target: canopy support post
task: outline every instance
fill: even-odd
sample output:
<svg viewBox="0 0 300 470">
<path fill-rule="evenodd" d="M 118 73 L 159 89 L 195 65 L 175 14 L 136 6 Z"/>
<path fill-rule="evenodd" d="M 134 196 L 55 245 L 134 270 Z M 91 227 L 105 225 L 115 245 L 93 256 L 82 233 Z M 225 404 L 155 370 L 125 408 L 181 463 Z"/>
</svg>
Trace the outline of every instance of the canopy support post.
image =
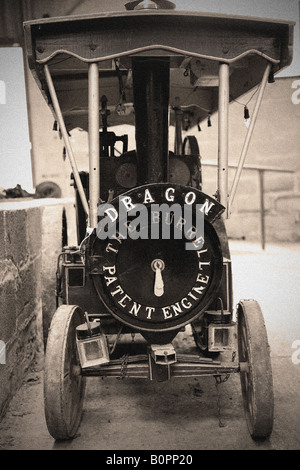
<svg viewBox="0 0 300 470">
<path fill-rule="evenodd" d="M 218 124 L 219 128 L 218 133 L 218 188 L 219 202 L 225 206 L 225 217 L 228 217 L 228 133 L 229 129 L 228 125 L 229 117 L 229 64 L 225 63 L 219 63 L 219 103 Z"/>
<path fill-rule="evenodd" d="M 99 71 L 97 63 L 90 63 L 88 71 L 88 80 L 89 84 L 88 91 L 88 121 L 89 151 L 89 187 L 90 217 L 89 224 L 91 228 L 97 228 L 97 209 L 100 197 L 100 153 L 99 132 L 100 128 L 99 117 Z"/>
<path fill-rule="evenodd" d="M 74 177 L 81 200 L 83 208 L 88 217 L 89 209 L 88 204 L 78 170 L 74 156 L 68 133 L 65 125 L 60 106 L 58 101 L 57 96 L 49 69 L 47 65 L 45 65 L 44 70 L 47 83 L 53 106 L 55 113 L 59 126 L 64 142 L 67 154 L 70 162 Z"/>
<path fill-rule="evenodd" d="M 265 70 L 260 86 L 257 98 L 251 120 L 245 140 L 241 155 L 238 164 L 231 190 L 229 200 L 229 212 L 231 209 L 232 205 L 240 178 L 243 167 L 247 154 L 249 146 L 255 125 L 265 89 L 272 66 L 272 64 L 268 63 Z"/>
</svg>

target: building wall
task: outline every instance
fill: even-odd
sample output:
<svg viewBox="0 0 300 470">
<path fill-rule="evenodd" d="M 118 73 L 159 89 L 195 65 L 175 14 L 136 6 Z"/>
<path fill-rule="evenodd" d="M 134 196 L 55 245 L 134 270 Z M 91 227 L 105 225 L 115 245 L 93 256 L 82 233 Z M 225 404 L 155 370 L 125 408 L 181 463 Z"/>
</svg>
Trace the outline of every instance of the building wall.
<svg viewBox="0 0 300 470">
<path fill-rule="evenodd" d="M 300 195 L 299 191 L 300 173 L 300 82 L 298 76 L 288 78 L 276 78 L 275 83 L 267 85 L 263 100 L 247 155 L 245 165 L 232 208 L 230 219 L 226 223 L 229 236 L 233 238 L 245 237 L 249 241 L 260 241 L 261 237 L 260 212 L 260 198 L 259 175 L 257 171 L 247 170 L 247 166 L 262 168 L 267 168 L 271 167 L 280 170 L 288 170 L 292 173 L 269 171 L 264 172 L 264 188 L 266 240 L 270 242 L 295 242 L 300 241 Z M 244 121 L 244 105 L 247 104 L 251 118 L 256 98 L 255 89 L 249 93 L 230 105 L 229 126 L 229 162 L 236 165 L 240 156 L 247 131 Z M 203 124 L 201 133 L 196 133 L 203 161 L 217 161 L 217 132 L 218 128 L 217 115 L 212 117 L 212 127 L 208 128 Z M 203 171 L 204 191 L 213 194 L 216 189 L 216 169 L 204 165 Z M 231 169 L 229 173 L 229 191 L 232 185 L 235 170 Z"/>
</svg>

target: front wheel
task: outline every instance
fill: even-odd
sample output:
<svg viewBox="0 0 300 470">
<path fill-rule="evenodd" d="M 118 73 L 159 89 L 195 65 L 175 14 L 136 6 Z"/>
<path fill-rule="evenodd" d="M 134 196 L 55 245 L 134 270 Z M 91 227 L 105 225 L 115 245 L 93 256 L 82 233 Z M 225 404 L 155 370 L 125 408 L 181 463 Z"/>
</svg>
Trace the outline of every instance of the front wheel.
<svg viewBox="0 0 300 470">
<path fill-rule="evenodd" d="M 245 413 L 249 431 L 253 439 L 265 439 L 271 434 L 273 425 L 274 402 L 271 363 L 269 347 L 266 329 L 261 309 L 258 303 L 254 300 L 243 300 L 239 302 L 237 310 L 238 334 L 238 341 L 239 361 L 241 364 L 241 370 L 240 375 L 242 391 Z"/>
<path fill-rule="evenodd" d="M 48 429 L 53 438 L 59 440 L 63 440 L 70 439 L 74 437 L 80 423 L 84 397 L 86 378 L 80 374 L 80 364 L 77 352 L 76 337 L 76 327 L 84 322 L 84 318 L 82 310 L 78 306 L 66 305 L 61 305 L 56 311 L 52 320 L 47 343 L 45 362 L 44 389 L 45 416 Z"/>
</svg>

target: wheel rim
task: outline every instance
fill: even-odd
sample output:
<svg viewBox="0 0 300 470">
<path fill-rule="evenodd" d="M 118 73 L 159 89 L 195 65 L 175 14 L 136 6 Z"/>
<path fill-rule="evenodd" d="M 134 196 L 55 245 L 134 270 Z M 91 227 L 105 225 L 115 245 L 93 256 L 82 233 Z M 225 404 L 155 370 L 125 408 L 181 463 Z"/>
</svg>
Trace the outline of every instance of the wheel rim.
<svg viewBox="0 0 300 470">
<path fill-rule="evenodd" d="M 64 396 L 62 397 L 65 416 L 65 421 L 69 431 L 71 436 L 76 428 L 77 431 L 79 414 L 81 414 L 82 404 L 82 396 L 84 391 L 85 379 L 79 374 L 80 366 L 75 338 L 75 334 L 76 326 L 78 326 L 78 322 L 75 314 L 71 319 L 67 335 L 66 342 L 65 358 L 62 364 L 63 368 L 63 380 L 62 389 Z"/>
<path fill-rule="evenodd" d="M 86 379 L 80 375 L 80 364 L 77 352 L 76 339 L 76 327 L 83 322 L 83 314 L 80 308 L 76 306 L 61 305 L 56 311 L 52 321 L 49 333 L 45 361 L 45 380 L 44 387 L 45 409 L 45 415 L 48 429 L 50 434 L 56 439 L 70 439 L 75 435 L 80 423 L 82 411 Z"/>
<path fill-rule="evenodd" d="M 273 391 L 273 385 L 270 355 L 267 334 L 261 310 L 259 304 L 253 300 L 241 301 L 238 306 L 238 340 L 239 362 L 248 364 L 247 370 L 241 370 L 240 376 L 244 407 L 247 423 L 251 436 L 255 439 L 265 439 L 271 434 L 273 425 L 274 400 Z"/>
</svg>

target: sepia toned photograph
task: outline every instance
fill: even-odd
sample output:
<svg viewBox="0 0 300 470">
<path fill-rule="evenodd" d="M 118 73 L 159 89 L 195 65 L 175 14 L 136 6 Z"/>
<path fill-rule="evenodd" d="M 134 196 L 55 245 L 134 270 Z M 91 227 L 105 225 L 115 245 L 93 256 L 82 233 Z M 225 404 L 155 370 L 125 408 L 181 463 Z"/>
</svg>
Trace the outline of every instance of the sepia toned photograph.
<svg viewBox="0 0 300 470">
<path fill-rule="evenodd" d="M 141 469 L 154 465 L 193 465 L 199 461 L 201 451 L 248 450 L 300 450 L 300 0 L 0 0 L 0 450 L 97 450 L 100 465 L 123 465 Z"/>
</svg>

